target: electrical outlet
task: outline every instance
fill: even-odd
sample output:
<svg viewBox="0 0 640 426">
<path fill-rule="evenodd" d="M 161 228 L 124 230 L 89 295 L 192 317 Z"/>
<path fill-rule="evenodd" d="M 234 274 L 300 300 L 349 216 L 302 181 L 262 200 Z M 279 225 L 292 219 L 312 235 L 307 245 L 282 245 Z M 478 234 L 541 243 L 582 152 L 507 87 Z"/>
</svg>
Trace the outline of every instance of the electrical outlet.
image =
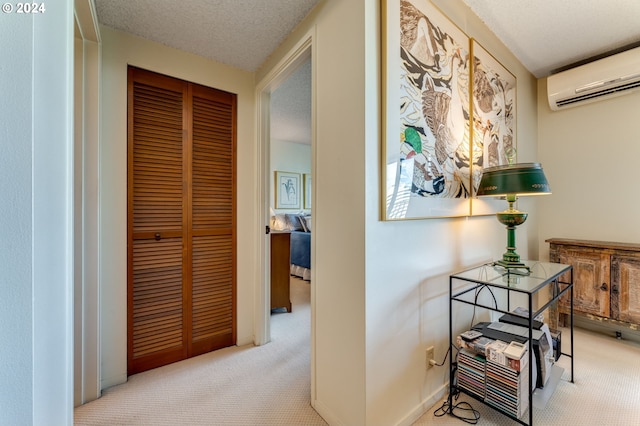
<svg viewBox="0 0 640 426">
<path fill-rule="evenodd" d="M 434 356 L 434 348 L 435 347 L 431 346 L 426 349 L 426 368 L 427 370 L 433 367 L 434 363 L 435 363 Z"/>
</svg>

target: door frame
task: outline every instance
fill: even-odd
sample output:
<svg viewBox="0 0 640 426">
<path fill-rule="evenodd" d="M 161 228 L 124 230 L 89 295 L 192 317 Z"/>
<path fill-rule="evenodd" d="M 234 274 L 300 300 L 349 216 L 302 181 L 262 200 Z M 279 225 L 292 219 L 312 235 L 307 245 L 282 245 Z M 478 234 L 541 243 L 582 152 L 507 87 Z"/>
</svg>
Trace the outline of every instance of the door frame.
<svg viewBox="0 0 640 426">
<path fill-rule="evenodd" d="M 258 345 L 266 344 L 271 340 L 270 329 L 270 242 L 264 231 L 269 224 L 270 214 L 270 201 L 267 196 L 269 192 L 270 176 L 270 94 L 279 84 L 285 80 L 304 62 L 311 57 L 312 63 L 312 167 L 313 170 L 315 143 L 315 91 L 314 86 L 315 74 L 313 40 L 313 35 L 309 33 L 285 56 L 257 86 L 256 90 L 257 108 L 257 135 L 259 152 L 258 157 L 258 198 L 257 203 L 259 207 L 256 218 L 261 236 L 258 255 L 259 263 L 258 271 L 261 276 L 255 289 L 255 304 L 254 343 Z M 316 180 L 312 178 L 312 183 Z"/>
<path fill-rule="evenodd" d="M 90 0 L 75 0 L 74 5 L 75 42 L 74 49 L 74 64 L 76 71 L 74 78 L 75 93 L 74 104 L 74 156 L 74 187 L 74 344 L 74 406 L 78 406 L 101 397 L 100 306 L 99 249 L 100 245 L 99 218 L 99 170 L 100 109 L 101 87 L 100 81 L 101 41 L 95 9 Z"/>
<path fill-rule="evenodd" d="M 259 83 L 256 87 L 257 122 L 258 170 L 257 176 L 258 184 L 256 220 L 260 234 L 257 257 L 259 278 L 256 282 L 255 290 L 254 343 L 259 346 L 271 342 L 270 317 L 271 313 L 270 296 L 270 240 L 264 229 L 270 224 L 270 201 L 268 196 L 270 183 L 270 94 L 305 61 L 311 58 L 311 149 L 312 199 L 315 200 L 316 120 L 316 49 L 314 49 L 315 27 L 307 33 Z M 311 402 L 315 401 L 315 275 L 315 269 L 311 268 L 310 296 L 311 315 Z M 311 265 L 315 264 L 315 240 L 312 234 L 311 243 Z"/>
</svg>

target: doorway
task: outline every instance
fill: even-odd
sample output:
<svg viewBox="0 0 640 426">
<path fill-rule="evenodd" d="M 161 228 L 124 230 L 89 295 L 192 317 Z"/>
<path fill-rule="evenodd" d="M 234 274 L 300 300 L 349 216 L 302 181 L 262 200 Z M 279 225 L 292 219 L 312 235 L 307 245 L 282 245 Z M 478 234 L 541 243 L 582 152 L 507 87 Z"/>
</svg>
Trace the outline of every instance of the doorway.
<svg viewBox="0 0 640 426">
<path fill-rule="evenodd" d="M 271 92 L 270 103 L 270 165 L 269 206 L 271 217 L 271 230 L 275 232 L 272 236 L 272 266 L 285 266 L 285 264 L 273 263 L 273 257 L 281 253 L 273 239 L 285 237 L 289 242 L 284 248 L 287 252 L 286 265 L 292 275 L 309 282 L 311 270 L 310 259 L 310 244 L 313 219 L 311 187 L 312 183 L 311 122 L 311 58 L 308 58 Z M 271 300 L 273 309 L 283 302 L 276 296 L 282 296 L 277 285 L 281 277 L 272 270 Z M 277 235 L 284 230 L 288 235 Z"/>
<path fill-rule="evenodd" d="M 305 63 L 309 63 L 311 76 L 311 183 L 313 179 L 313 165 L 315 157 L 314 131 L 315 127 L 313 81 L 314 71 L 312 53 L 312 38 L 310 34 L 298 44 L 257 86 L 258 121 L 257 126 L 259 153 L 260 177 L 259 187 L 261 210 L 259 220 L 262 229 L 268 229 L 273 213 L 273 209 L 271 197 L 274 179 L 271 167 L 271 97 L 273 92 L 289 77 L 293 74 Z M 254 343 L 258 345 L 270 342 L 270 315 L 271 311 L 270 296 L 270 239 L 265 232 L 261 243 L 260 268 L 263 278 L 256 289 L 257 311 Z M 311 248 L 311 259 L 313 264 L 313 238 Z M 310 191 L 312 195 L 314 191 L 313 182 Z M 313 278 L 311 288 L 313 302 Z"/>
<path fill-rule="evenodd" d="M 309 63 L 311 94 L 311 136 L 310 140 L 311 150 L 310 189 L 311 199 L 314 199 L 315 188 L 314 165 L 316 156 L 315 131 L 315 100 L 314 81 L 315 71 L 312 45 L 314 37 L 310 34 L 294 47 L 290 52 L 257 86 L 258 108 L 258 146 L 259 144 L 261 211 L 260 218 L 262 229 L 270 225 L 272 213 L 270 197 L 273 179 L 270 161 L 271 149 L 271 122 L 270 101 L 272 93 L 284 81 L 298 70 L 304 63 Z M 259 345 L 271 341 L 270 318 L 271 313 L 270 292 L 270 240 L 269 235 L 264 235 L 261 245 L 261 270 L 263 279 L 259 282 L 256 292 L 258 301 L 255 332 L 255 343 Z M 311 307 L 311 397 L 312 405 L 315 398 L 315 346 L 314 333 L 315 272 L 313 268 L 315 254 L 313 233 L 312 232 L 310 253 L 311 263 L 310 291 Z"/>
</svg>

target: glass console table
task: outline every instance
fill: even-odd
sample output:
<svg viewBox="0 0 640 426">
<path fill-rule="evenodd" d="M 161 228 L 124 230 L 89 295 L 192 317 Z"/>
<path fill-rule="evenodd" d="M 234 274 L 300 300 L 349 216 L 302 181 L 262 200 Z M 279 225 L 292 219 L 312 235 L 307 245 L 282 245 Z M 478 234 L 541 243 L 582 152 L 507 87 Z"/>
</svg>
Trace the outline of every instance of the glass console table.
<svg viewBox="0 0 640 426">
<path fill-rule="evenodd" d="M 508 270 L 490 263 L 450 275 L 449 284 L 449 326 L 450 348 L 454 348 L 454 334 L 453 311 L 454 301 L 504 314 L 513 314 L 512 310 L 516 307 L 528 308 L 529 317 L 524 317 L 528 330 L 528 341 L 533 343 L 534 329 L 534 319 L 555 303 L 562 296 L 570 298 L 570 352 L 560 354 L 571 358 L 571 383 L 574 379 L 573 338 L 573 269 L 571 265 L 534 261 L 523 261 L 530 271 L 522 270 Z M 460 386 L 456 380 L 457 356 L 455 361 L 453 351 L 449 361 L 450 378 L 448 402 L 450 414 L 452 410 L 453 396 L 458 390 L 488 405 L 521 424 L 532 425 L 533 419 L 534 397 L 535 386 L 528 385 L 528 424 L 525 420 L 527 413 L 519 417 L 486 402 L 484 398 Z M 533 380 L 533 369 L 536 365 L 533 358 L 533 345 L 529 345 L 528 355 L 529 381 Z M 492 298 L 485 296 L 483 300 L 479 300 L 480 293 L 491 294 Z M 489 302 L 483 301 L 488 298 Z"/>
</svg>

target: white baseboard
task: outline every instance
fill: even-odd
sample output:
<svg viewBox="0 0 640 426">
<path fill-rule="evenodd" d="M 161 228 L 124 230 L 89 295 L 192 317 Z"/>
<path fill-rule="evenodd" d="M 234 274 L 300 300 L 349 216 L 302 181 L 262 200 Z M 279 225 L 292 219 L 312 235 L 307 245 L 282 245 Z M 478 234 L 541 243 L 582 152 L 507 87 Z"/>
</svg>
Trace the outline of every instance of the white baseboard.
<svg viewBox="0 0 640 426">
<path fill-rule="evenodd" d="M 253 335 L 247 335 L 245 336 L 237 336 L 236 341 L 236 346 L 242 346 L 255 343 Z"/>
<path fill-rule="evenodd" d="M 406 416 L 402 420 L 395 425 L 397 426 L 410 426 L 414 423 L 428 411 L 434 407 L 447 393 L 449 389 L 449 382 L 447 382 L 440 387 L 432 394 L 424 400 L 417 406 Z"/>
<path fill-rule="evenodd" d="M 121 374 L 110 377 L 105 378 L 103 377 L 101 381 L 101 390 L 103 391 L 113 386 L 119 385 L 127 382 L 128 378 L 126 372 L 123 374 Z"/>
<path fill-rule="evenodd" d="M 317 400 L 313 400 L 311 405 L 314 409 L 329 425 L 336 426 L 343 426 L 343 423 L 334 415 L 333 415 L 329 409 Z"/>
</svg>

